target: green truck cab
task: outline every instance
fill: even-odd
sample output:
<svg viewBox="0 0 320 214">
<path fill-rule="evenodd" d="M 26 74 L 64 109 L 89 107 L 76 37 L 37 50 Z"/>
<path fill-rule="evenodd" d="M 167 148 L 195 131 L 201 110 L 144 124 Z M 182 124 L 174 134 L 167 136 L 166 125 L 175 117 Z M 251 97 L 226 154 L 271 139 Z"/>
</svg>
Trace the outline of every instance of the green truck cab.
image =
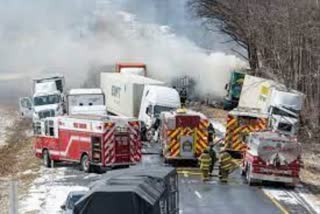
<svg viewBox="0 0 320 214">
<path fill-rule="evenodd" d="M 229 83 L 226 84 L 225 89 L 227 90 L 227 94 L 224 99 L 224 109 L 227 110 L 231 110 L 236 107 L 238 106 L 239 99 L 241 94 L 242 86 L 244 79 L 245 75 L 244 71 L 232 71 L 230 78 Z"/>
</svg>

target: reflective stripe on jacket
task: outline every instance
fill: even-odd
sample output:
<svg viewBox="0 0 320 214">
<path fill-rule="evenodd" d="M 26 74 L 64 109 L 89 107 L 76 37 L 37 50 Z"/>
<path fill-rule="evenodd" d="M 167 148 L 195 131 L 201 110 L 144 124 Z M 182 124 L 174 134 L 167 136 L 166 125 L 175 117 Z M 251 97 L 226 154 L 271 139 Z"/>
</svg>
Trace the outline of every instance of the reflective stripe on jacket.
<svg viewBox="0 0 320 214">
<path fill-rule="evenodd" d="M 223 170 L 231 170 L 233 168 L 233 164 L 231 155 L 229 153 L 225 152 L 223 152 L 220 156 L 220 168 Z"/>
<path fill-rule="evenodd" d="M 211 163 L 211 158 L 209 154 L 205 153 L 201 154 L 201 155 L 199 159 L 200 163 L 200 169 L 203 170 L 209 170 Z"/>
</svg>

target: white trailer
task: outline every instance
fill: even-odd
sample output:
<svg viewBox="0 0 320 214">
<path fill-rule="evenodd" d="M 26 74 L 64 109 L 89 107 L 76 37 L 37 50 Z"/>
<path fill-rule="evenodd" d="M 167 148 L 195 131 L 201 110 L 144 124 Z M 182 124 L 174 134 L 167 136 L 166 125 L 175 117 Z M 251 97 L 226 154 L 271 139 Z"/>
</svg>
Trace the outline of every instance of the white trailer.
<svg viewBox="0 0 320 214">
<path fill-rule="evenodd" d="M 141 76 L 135 75 L 116 73 L 101 73 L 101 85 L 100 85 L 106 96 L 106 104 L 108 112 L 119 116 L 134 117 L 138 118 L 142 123 L 142 137 L 150 141 L 152 136 L 156 136 L 154 131 L 156 130 L 158 126 L 156 122 L 159 117 L 161 112 L 174 110 L 181 107 L 180 99 L 178 91 L 173 88 L 165 86 L 165 83 Z"/>
<path fill-rule="evenodd" d="M 104 93 L 106 97 L 106 101 L 107 111 L 113 114 L 121 116 L 134 117 L 138 118 L 144 87 L 146 85 L 166 85 L 163 82 L 144 77 L 142 76 L 117 73 L 101 73 L 101 82 L 100 86 Z"/>
<path fill-rule="evenodd" d="M 105 115 L 106 115 L 107 111 L 106 110 L 105 100 L 105 96 L 103 92 L 100 88 L 85 88 L 83 89 L 71 89 L 68 94 L 67 97 L 67 112 L 69 115 L 84 114 Z"/>
<path fill-rule="evenodd" d="M 266 79 L 248 75 L 245 75 L 238 107 L 242 108 L 258 110 L 260 113 L 268 114 L 269 118 L 269 126 L 279 131 L 287 132 L 285 133 L 292 135 L 296 134 L 296 128 L 298 124 L 299 114 L 302 108 L 304 100 L 304 94 L 295 90 L 288 90 L 284 85 L 271 80 Z"/>
</svg>

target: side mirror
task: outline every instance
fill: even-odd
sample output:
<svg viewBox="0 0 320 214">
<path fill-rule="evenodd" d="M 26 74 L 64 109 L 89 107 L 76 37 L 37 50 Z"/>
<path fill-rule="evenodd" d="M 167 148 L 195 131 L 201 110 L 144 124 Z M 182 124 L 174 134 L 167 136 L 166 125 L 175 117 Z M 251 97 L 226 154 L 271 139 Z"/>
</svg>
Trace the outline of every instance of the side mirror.
<svg viewBox="0 0 320 214">
<path fill-rule="evenodd" d="M 63 206 L 62 204 L 60 208 L 63 210 L 66 210 L 66 205 L 64 204 Z"/>
</svg>

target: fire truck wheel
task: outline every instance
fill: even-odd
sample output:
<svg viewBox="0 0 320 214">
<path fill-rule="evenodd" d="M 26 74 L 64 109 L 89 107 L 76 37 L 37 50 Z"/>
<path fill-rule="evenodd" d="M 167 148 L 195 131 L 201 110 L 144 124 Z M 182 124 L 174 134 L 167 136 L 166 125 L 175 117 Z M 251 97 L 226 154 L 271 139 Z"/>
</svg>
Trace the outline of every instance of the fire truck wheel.
<svg viewBox="0 0 320 214">
<path fill-rule="evenodd" d="M 90 162 L 88 156 L 89 155 L 84 154 L 81 159 L 81 168 L 83 171 L 88 173 L 89 171 L 90 173 Z"/>
<path fill-rule="evenodd" d="M 49 152 L 46 148 L 43 152 L 43 162 L 44 166 L 49 167 L 51 167 L 51 162 Z"/>
</svg>

